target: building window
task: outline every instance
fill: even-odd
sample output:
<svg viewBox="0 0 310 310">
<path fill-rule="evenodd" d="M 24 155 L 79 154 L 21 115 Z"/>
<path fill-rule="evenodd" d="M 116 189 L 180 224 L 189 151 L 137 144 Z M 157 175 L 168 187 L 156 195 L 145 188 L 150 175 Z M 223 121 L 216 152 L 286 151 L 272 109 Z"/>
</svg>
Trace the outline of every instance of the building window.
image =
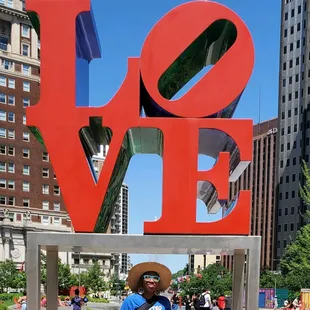
<svg viewBox="0 0 310 310">
<path fill-rule="evenodd" d="M 30 49 L 28 44 L 22 43 L 22 55 L 25 56 L 29 56 L 27 57 L 31 56 L 29 54 Z"/>
<path fill-rule="evenodd" d="M 6 163 L 4 162 L 0 162 L 0 172 L 6 172 Z"/>
<path fill-rule="evenodd" d="M 55 185 L 54 186 L 54 195 L 60 195 L 60 190 L 59 186 Z"/>
<path fill-rule="evenodd" d="M 7 81 L 6 77 L 2 76 L 0 76 L 0 86 L 5 87 L 7 86 Z"/>
<path fill-rule="evenodd" d="M 47 201 L 42 201 L 42 209 L 45 210 L 49 210 L 49 202 Z"/>
<path fill-rule="evenodd" d="M 56 204 L 54 201 L 53 208 L 54 206 L 54 211 L 55 211 L 59 212 L 60 210 L 60 203 L 57 202 Z"/>
<path fill-rule="evenodd" d="M 9 122 L 13 122 L 14 124 L 15 120 L 15 113 L 13 112 L 8 112 L 8 120 Z"/>
<path fill-rule="evenodd" d="M 42 224 L 44 225 L 48 225 L 49 223 L 49 217 L 47 216 L 42 216 L 41 219 Z"/>
<path fill-rule="evenodd" d="M 30 158 L 30 150 L 27 148 L 23 148 L 23 158 Z"/>
<path fill-rule="evenodd" d="M 13 163 L 8 163 L 8 172 L 11 173 L 15 173 L 15 164 Z"/>
<path fill-rule="evenodd" d="M 15 130 L 13 129 L 8 129 L 8 139 L 15 139 Z"/>
<path fill-rule="evenodd" d="M 24 98 L 23 99 L 23 107 L 25 108 L 29 106 L 30 106 L 30 99 Z"/>
<path fill-rule="evenodd" d="M 30 166 L 28 165 L 23 165 L 23 175 L 30 175 Z"/>
<path fill-rule="evenodd" d="M 22 36 L 28 38 L 30 38 L 30 27 L 26 25 L 22 25 Z"/>
<path fill-rule="evenodd" d="M 23 124 L 26 125 L 26 115 L 23 115 Z"/>
<path fill-rule="evenodd" d="M 4 162 L 0 162 L 0 172 L 6 172 L 6 163 Z"/>
<path fill-rule="evenodd" d="M 15 106 L 15 96 L 9 95 L 8 98 L 8 104 L 14 106 Z"/>
<path fill-rule="evenodd" d="M 27 181 L 23 181 L 22 186 L 22 190 L 25 192 L 29 192 L 30 190 L 30 183 Z"/>
<path fill-rule="evenodd" d="M 7 204 L 11 206 L 15 206 L 15 197 L 8 197 L 7 202 Z"/>
<path fill-rule="evenodd" d="M 49 169 L 47 168 L 42 168 L 42 177 L 44 178 L 48 178 L 49 176 Z"/>
<path fill-rule="evenodd" d="M 28 92 L 30 92 L 30 82 L 25 82 L 24 80 L 23 85 L 23 91 Z"/>
<path fill-rule="evenodd" d="M 0 93 L 0 103 L 5 104 L 6 104 L 6 95 L 2 93 Z"/>
<path fill-rule="evenodd" d="M 13 71 L 13 62 L 6 59 L 2 59 L 1 64 L 1 68 L 5 70 L 12 71 Z"/>
<path fill-rule="evenodd" d="M 6 180 L 4 179 L 0 179 L 0 188 L 6 189 Z"/>
<path fill-rule="evenodd" d="M 6 205 L 6 197 L 4 196 L 0 196 L 0 205 Z"/>
<path fill-rule="evenodd" d="M 8 189 L 13 190 L 15 190 L 15 181 L 13 180 L 8 180 Z"/>
<path fill-rule="evenodd" d="M 49 154 L 47 152 L 43 152 L 42 155 L 42 160 L 48 162 L 49 160 Z"/>
<path fill-rule="evenodd" d="M 0 121 L 6 121 L 7 120 L 6 116 L 6 112 L 2 110 L 0 110 Z"/>
<path fill-rule="evenodd" d="M 6 138 L 6 129 L 4 128 L 0 128 L 0 138 Z"/>
<path fill-rule="evenodd" d="M 30 141 L 30 134 L 26 132 L 23 132 L 23 141 L 28 142 Z"/>
<path fill-rule="evenodd" d="M 8 38 L 0 36 L 0 50 L 2 50 L 7 51 L 8 45 Z"/>
<path fill-rule="evenodd" d="M 0 145 L 0 155 L 6 155 L 6 146 L 4 145 Z"/>
<path fill-rule="evenodd" d="M 49 185 L 45 184 L 43 184 L 42 187 L 42 193 L 45 194 L 49 194 Z"/>
<path fill-rule="evenodd" d="M 8 87 L 12 89 L 15 89 L 15 79 L 13 79 L 9 78 L 8 81 Z"/>
<path fill-rule="evenodd" d="M 7 0 L 7 6 L 11 8 L 13 8 L 13 0 Z"/>
<path fill-rule="evenodd" d="M 54 224 L 56 225 L 60 225 L 60 218 L 58 217 L 54 217 Z"/>
<path fill-rule="evenodd" d="M 30 199 L 26 198 L 23 198 L 23 207 L 30 207 Z"/>
<path fill-rule="evenodd" d="M 30 66 L 28 65 L 23 64 L 22 67 L 22 74 L 28 76 L 30 75 Z"/>
<path fill-rule="evenodd" d="M 15 156 L 15 147 L 11 146 L 8 146 L 8 155 L 11 156 Z"/>
</svg>

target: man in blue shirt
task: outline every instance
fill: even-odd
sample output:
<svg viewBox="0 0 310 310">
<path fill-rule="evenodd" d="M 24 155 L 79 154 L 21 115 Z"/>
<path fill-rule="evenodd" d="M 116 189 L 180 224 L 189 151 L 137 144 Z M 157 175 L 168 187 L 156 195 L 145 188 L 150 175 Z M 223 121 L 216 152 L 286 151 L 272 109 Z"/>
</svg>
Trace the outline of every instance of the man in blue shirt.
<svg viewBox="0 0 310 310">
<path fill-rule="evenodd" d="M 172 278 L 171 271 L 166 266 L 156 263 L 146 262 L 148 263 L 142 263 L 135 266 L 131 269 L 127 280 L 129 286 L 133 293 L 133 294 L 127 297 L 122 305 L 121 310 L 171 310 L 171 305 L 169 300 L 163 296 L 159 296 L 160 292 L 164 292 L 170 286 L 171 278 Z"/>
</svg>

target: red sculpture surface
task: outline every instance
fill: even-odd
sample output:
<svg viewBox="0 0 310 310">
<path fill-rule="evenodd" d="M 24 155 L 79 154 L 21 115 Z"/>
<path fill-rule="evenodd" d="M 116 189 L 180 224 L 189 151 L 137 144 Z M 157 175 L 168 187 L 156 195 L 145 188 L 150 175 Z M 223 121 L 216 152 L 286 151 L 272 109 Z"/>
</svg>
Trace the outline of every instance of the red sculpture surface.
<svg viewBox="0 0 310 310">
<path fill-rule="evenodd" d="M 207 180 L 215 186 L 219 199 L 228 199 L 229 153 L 220 153 L 216 166 L 210 171 L 198 171 L 198 147 L 199 129 L 207 128 L 220 130 L 228 134 L 238 145 L 241 161 L 252 161 L 252 120 L 241 120 L 206 118 L 229 105 L 244 89 L 252 71 L 254 60 L 254 48 L 250 33 L 240 18 L 230 10 L 223 6 L 212 2 L 195 1 L 176 7 L 158 22 L 149 34 L 144 44 L 140 58 L 129 58 L 127 75 L 122 85 L 111 101 L 103 107 L 75 107 L 75 24 L 76 16 L 81 12 L 90 10 L 90 0 L 27 0 L 27 9 L 36 12 L 40 17 L 41 49 L 41 98 L 37 105 L 27 108 L 27 125 L 37 127 L 43 137 L 61 188 L 66 207 L 76 232 L 93 232 L 115 165 L 126 132 L 133 128 L 159 128 L 163 133 L 164 138 L 163 153 L 163 195 L 162 216 L 158 221 L 144 223 L 144 234 L 249 234 L 251 197 L 250 191 L 241 191 L 237 205 L 229 215 L 220 221 L 211 223 L 196 223 L 196 210 L 197 180 Z M 230 20 L 237 28 L 237 38 L 229 50 L 221 57 L 210 71 L 180 99 L 172 101 L 162 96 L 158 89 L 158 81 L 163 74 L 186 48 L 215 21 L 221 19 Z M 89 117 L 102 117 L 102 125 L 111 129 L 113 136 L 104 166 L 97 184 L 92 178 L 79 137 L 79 130 L 89 125 Z M 156 104 L 178 117 L 140 117 L 140 96 L 141 82 Z M 69 161 L 64 159 L 69 157 L 74 159 Z M 61 67 L 62 74 L 58 75 Z"/>
</svg>

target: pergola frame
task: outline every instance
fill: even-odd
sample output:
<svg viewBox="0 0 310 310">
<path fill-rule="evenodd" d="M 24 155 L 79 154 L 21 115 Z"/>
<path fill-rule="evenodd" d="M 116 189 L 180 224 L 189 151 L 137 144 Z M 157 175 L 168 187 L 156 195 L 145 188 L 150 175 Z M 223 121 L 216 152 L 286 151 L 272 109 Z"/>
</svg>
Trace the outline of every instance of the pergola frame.
<svg viewBox="0 0 310 310">
<path fill-rule="evenodd" d="M 46 250 L 47 254 L 47 310 L 58 310 L 58 252 L 80 252 L 103 253 L 129 253 L 152 254 L 222 254 L 222 253 L 234 255 L 233 281 L 233 310 L 239 310 L 243 309 L 243 298 L 245 290 L 245 310 L 258 310 L 258 305 L 261 237 L 255 236 L 219 236 L 163 235 L 124 235 L 85 233 L 28 232 L 27 237 L 27 254 L 26 261 L 27 283 L 27 308 L 33 310 L 40 310 L 41 288 L 41 281 L 40 276 L 41 272 L 40 249 Z"/>
</svg>

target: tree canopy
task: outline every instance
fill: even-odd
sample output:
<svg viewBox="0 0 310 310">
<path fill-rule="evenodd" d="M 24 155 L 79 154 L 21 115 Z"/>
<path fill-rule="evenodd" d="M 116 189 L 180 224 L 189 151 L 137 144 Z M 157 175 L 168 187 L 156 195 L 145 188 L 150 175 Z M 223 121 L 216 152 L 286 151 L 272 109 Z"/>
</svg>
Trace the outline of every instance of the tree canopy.
<svg viewBox="0 0 310 310">
<path fill-rule="evenodd" d="M 208 288 L 213 296 L 218 296 L 221 294 L 231 293 L 232 287 L 232 276 L 230 272 L 226 268 L 219 264 L 214 263 L 208 266 L 202 270 L 200 274 L 190 274 L 190 280 L 180 283 L 180 287 L 185 294 L 191 295 L 195 293 L 202 293 Z"/>
</svg>

